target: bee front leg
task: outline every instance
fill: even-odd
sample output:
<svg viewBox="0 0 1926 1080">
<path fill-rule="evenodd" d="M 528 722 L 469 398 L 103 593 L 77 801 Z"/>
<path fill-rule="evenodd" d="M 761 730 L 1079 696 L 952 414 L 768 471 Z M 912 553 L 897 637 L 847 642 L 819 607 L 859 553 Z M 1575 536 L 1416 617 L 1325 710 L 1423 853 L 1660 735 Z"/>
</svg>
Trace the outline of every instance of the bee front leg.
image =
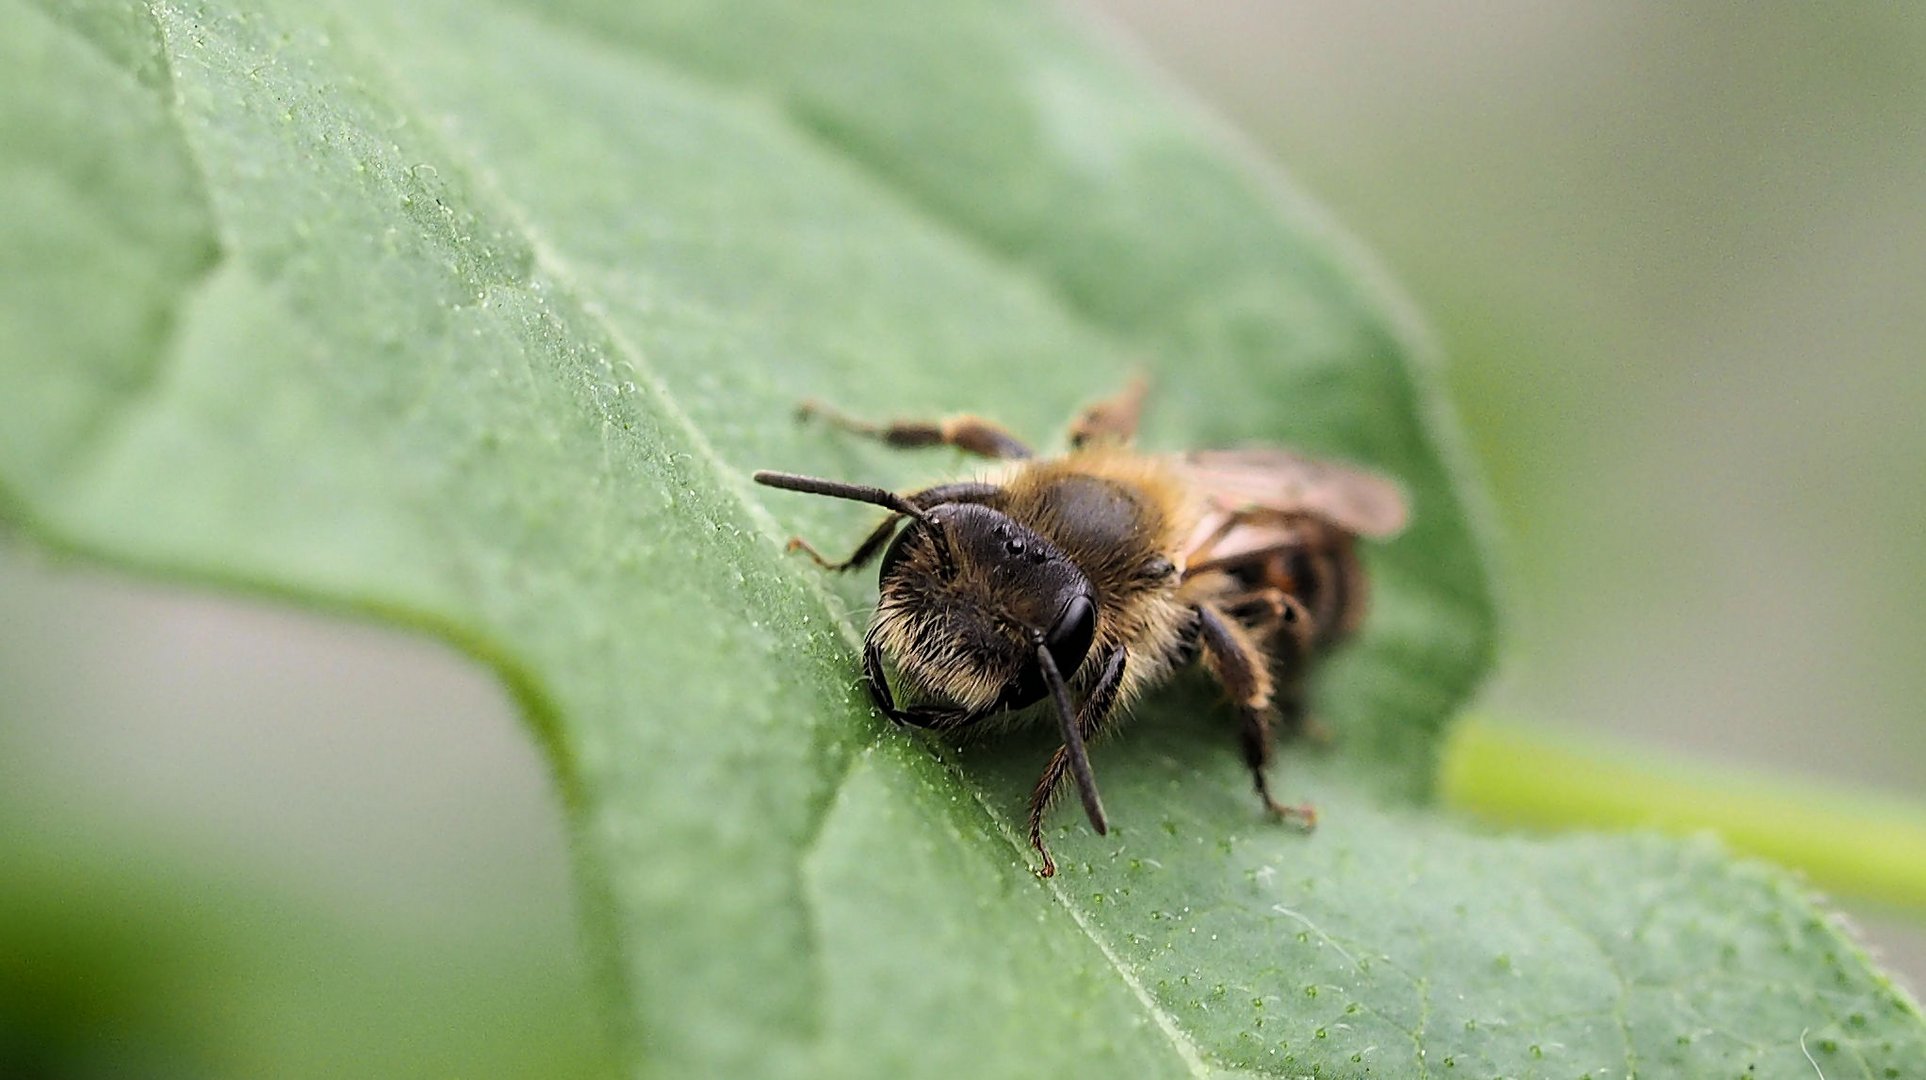
<svg viewBox="0 0 1926 1080">
<path fill-rule="evenodd" d="M 1270 714 L 1273 686 L 1265 655 L 1241 628 L 1213 604 L 1198 604 L 1194 609 L 1200 642 L 1207 667 L 1232 698 L 1241 718 L 1240 740 L 1256 791 L 1267 810 L 1285 820 L 1296 822 L 1307 828 L 1314 826 L 1317 814 L 1311 805 L 1286 806 L 1278 802 L 1270 791 L 1266 770 L 1272 758 L 1274 741 Z"/>
<path fill-rule="evenodd" d="M 1122 648 L 1115 648 L 1103 656 L 1100 677 L 1076 716 L 1076 728 L 1085 742 L 1094 738 L 1106 723 L 1118 700 L 1127 661 L 1127 652 Z M 1042 829 L 1045 814 L 1072 763 L 1068 746 L 1058 748 L 1052 756 L 1037 783 L 1030 801 L 1028 822 L 1030 842 L 1043 862 L 1037 873 L 1044 878 L 1055 876 L 1056 865 L 1047 848 Z"/>
<path fill-rule="evenodd" d="M 946 730 L 964 726 L 980 718 L 981 714 L 957 707 L 924 705 L 898 706 L 890 689 L 884 670 L 882 652 L 872 636 L 865 640 L 863 654 L 864 681 L 874 704 L 887 718 L 897 725 L 939 730 Z"/>
</svg>

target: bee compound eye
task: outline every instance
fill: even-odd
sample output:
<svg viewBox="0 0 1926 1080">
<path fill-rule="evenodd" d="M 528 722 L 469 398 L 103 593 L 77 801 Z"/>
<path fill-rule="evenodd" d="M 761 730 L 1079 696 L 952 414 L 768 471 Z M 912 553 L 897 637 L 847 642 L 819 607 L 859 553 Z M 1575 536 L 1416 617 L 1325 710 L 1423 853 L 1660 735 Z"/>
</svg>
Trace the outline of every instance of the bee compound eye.
<svg viewBox="0 0 1926 1080">
<path fill-rule="evenodd" d="M 1088 594 L 1077 594 L 1065 607 L 1046 634 L 1046 644 L 1059 671 L 1067 678 L 1080 664 L 1094 640 L 1096 624 L 1096 606 Z"/>
</svg>

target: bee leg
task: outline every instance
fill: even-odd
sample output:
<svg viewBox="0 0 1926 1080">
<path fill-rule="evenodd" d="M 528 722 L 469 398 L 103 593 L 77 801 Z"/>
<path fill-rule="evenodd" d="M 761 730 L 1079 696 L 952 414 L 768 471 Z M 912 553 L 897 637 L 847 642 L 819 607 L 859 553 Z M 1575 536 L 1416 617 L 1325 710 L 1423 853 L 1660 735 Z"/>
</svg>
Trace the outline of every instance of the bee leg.
<svg viewBox="0 0 1926 1080">
<path fill-rule="evenodd" d="M 872 640 L 865 640 L 863 656 L 864 681 L 875 706 L 895 724 L 921 728 L 943 730 L 962 726 L 979 718 L 981 714 L 954 707 L 927 705 L 913 705 L 903 709 L 896 704 L 885 675 L 880 647 Z"/>
<path fill-rule="evenodd" d="M 798 417 L 804 420 L 818 418 L 844 431 L 878 440 L 892 447 L 903 449 L 948 445 L 979 456 L 998 459 L 1019 459 L 1033 456 L 1030 447 L 992 421 L 969 415 L 956 415 L 933 421 L 894 421 L 883 424 L 875 424 L 850 417 L 813 400 L 805 400 L 798 409 Z"/>
<path fill-rule="evenodd" d="M 1105 655 L 1099 679 L 1076 716 L 1076 728 L 1083 743 L 1094 738 L 1107 721 L 1118 700 L 1127 659 L 1127 651 L 1119 647 Z M 1043 839 L 1043 818 L 1066 772 L 1074 766 L 1071 748 L 1066 744 L 1053 754 L 1035 787 L 1029 805 L 1029 839 L 1043 862 L 1037 874 L 1042 877 L 1053 877 L 1057 867 Z"/>
<path fill-rule="evenodd" d="M 827 571 L 838 572 L 861 567 L 881 552 L 894 533 L 902 515 L 892 514 L 882 521 L 847 558 L 833 563 L 800 537 L 791 537 L 786 546 L 787 550 L 804 552 L 820 567 Z M 921 509 L 952 502 L 984 502 L 1001 492 L 996 485 L 980 482 L 958 482 L 933 486 L 906 496 L 909 503 Z"/>
<path fill-rule="evenodd" d="M 1264 654 L 1243 629 L 1212 604 L 1200 604 L 1195 607 L 1199 637 L 1207 667 L 1229 693 L 1241 716 L 1240 741 L 1258 796 L 1268 810 L 1283 819 L 1311 827 L 1316 823 L 1315 810 L 1306 803 L 1295 807 L 1281 805 L 1271 794 L 1266 770 L 1273 753 L 1273 735 L 1270 714 L 1273 685 Z"/>
<path fill-rule="evenodd" d="M 884 673 L 883 660 L 880 647 L 872 636 L 865 639 L 863 651 L 863 671 L 865 683 L 875 706 L 892 721 L 899 722 L 899 712 Z"/>
<path fill-rule="evenodd" d="M 1258 590 L 1222 603 L 1222 610 L 1255 637 L 1272 643 L 1273 699 L 1279 729 L 1290 735 L 1302 737 L 1320 745 L 1328 745 L 1333 739 L 1330 729 L 1304 709 L 1301 674 L 1312 654 L 1318 624 L 1301 602 L 1286 592 L 1273 587 Z"/>
<path fill-rule="evenodd" d="M 1309 624 L 1310 616 L 1302 603 L 1282 589 L 1267 586 L 1223 602 L 1220 610 L 1261 639 L 1268 638 L 1281 629 L 1289 629 L 1294 637 L 1299 636 L 1300 628 Z"/>
<path fill-rule="evenodd" d="M 1096 439 L 1123 444 L 1134 438 L 1148 387 L 1148 379 L 1140 372 L 1133 376 L 1123 389 L 1114 396 L 1096 402 L 1085 408 L 1072 422 L 1069 433 L 1070 445 L 1079 448 Z"/>
<path fill-rule="evenodd" d="M 909 711 L 898 708 L 885 674 L 881 648 L 871 635 L 865 639 L 862 664 L 865 683 L 875 706 L 892 722 L 900 725 L 912 723 Z"/>
<path fill-rule="evenodd" d="M 800 536 L 791 536 L 784 547 L 788 551 L 799 551 L 805 554 L 823 570 L 835 572 L 858 567 L 872 557 L 893 532 L 898 519 L 894 515 L 878 527 L 849 557 L 840 561 L 831 561 Z"/>
<path fill-rule="evenodd" d="M 1279 695 L 1277 706 L 1281 728 L 1285 733 L 1302 739 L 1320 748 L 1329 746 L 1336 740 L 1332 730 L 1316 716 L 1306 710 L 1300 691 L 1294 688 L 1291 692 Z"/>
</svg>

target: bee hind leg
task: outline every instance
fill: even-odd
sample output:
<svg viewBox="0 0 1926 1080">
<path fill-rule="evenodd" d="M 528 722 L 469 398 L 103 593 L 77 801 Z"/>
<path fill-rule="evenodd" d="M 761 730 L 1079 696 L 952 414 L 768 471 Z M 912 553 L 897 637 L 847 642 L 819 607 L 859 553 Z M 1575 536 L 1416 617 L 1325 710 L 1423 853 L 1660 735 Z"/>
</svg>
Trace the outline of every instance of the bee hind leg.
<svg viewBox="0 0 1926 1080">
<path fill-rule="evenodd" d="M 1069 431 L 1069 441 L 1073 447 L 1081 447 L 1092 441 L 1101 440 L 1122 444 L 1130 442 L 1135 435 L 1148 388 L 1148 379 L 1140 372 L 1132 377 L 1123 389 L 1116 394 L 1087 406 L 1073 421 Z"/>
<path fill-rule="evenodd" d="M 1231 696 L 1240 716 L 1240 743 L 1256 792 L 1266 809 L 1280 818 L 1307 828 L 1315 826 L 1316 812 L 1308 803 L 1290 807 L 1277 801 L 1271 792 L 1266 770 L 1273 756 L 1274 738 L 1271 720 L 1272 681 L 1263 652 L 1253 643 L 1243 629 L 1212 604 L 1200 604 L 1195 608 L 1198 630 L 1206 666 Z"/>
<path fill-rule="evenodd" d="M 965 414 L 955 415 L 932 421 L 894 421 L 878 424 L 851 417 L 812 399 L 803 401 L 798 410 L 798 419 L 819 419 L 843 431 L 874 439 L 894 448 L 908 449 L 947 445 L 975 455 L 995 459 L 1020 459 L 1034 456 L 1031 448 L 1001 426 L 983 418 Z"/>
</svg>

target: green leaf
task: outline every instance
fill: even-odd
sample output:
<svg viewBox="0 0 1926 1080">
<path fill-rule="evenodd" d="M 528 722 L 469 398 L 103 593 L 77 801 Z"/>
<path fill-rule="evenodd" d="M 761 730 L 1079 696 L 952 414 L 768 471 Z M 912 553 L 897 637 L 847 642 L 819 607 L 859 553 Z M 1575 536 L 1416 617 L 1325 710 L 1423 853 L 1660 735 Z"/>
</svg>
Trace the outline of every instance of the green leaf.
<svg viewBox="0 0 1926 1080">
<path fill-rule="evenodd" d="M 1898 1076 L 1926 1056 L 1926 1025 L 1909 1001 L 1784 877 L 1698 845 L 1631 836 L 1538 841 L 1476 835 L 1425 808 L 1439 730 L 1487 665 L 1493 620 L 1447 418 L 1396 308 L 1328 224 L 1206 122 L 1043 8 L 984 0 L 935 5 L 266 2 L 245 13 L 199 4 L 1 0 L 0 503 L 31 537 L 118 564 L 409 624 L 446 637 L 501 673 L 548 752 L 573 823 L 585 909 L 629 1062 L 653 1075 L 1804 1075 Z M 961 469 L 947 455 L 894 456 L 788 422 L 804 395 L 870 414 L 980 410 L 1037 439 L 1140 363 L 1159 377 L 1151 446 L 1281 441 L 1378 464 L 1407 482 L 1416 524 L 1371 557 L 1379 599 L 1365 637 L 1330 669 L 1317 699 L 1342 748 L 1287 756 L 1279 782 L 1320 804 L 1326 824 L 1308 839 L 1259 819 L 1223 712 L 1193 686 L 1164 696 L 1095 758 L 1118 830 L 1098 839 L 1063 812 L 1053 819 L 1063 875 L 1039 883 L 1014 825 L 1045 748 L 1040 735 L 952 754 L 880 724 L 859 692 L 850 643 L 870 591 L 863 581 L 824 584 L 780 549 L 784 535 L 857 536 L 861 510 L 751 489 L 748 471 L 773 466 L 906 485 Z"/>
</svg>

